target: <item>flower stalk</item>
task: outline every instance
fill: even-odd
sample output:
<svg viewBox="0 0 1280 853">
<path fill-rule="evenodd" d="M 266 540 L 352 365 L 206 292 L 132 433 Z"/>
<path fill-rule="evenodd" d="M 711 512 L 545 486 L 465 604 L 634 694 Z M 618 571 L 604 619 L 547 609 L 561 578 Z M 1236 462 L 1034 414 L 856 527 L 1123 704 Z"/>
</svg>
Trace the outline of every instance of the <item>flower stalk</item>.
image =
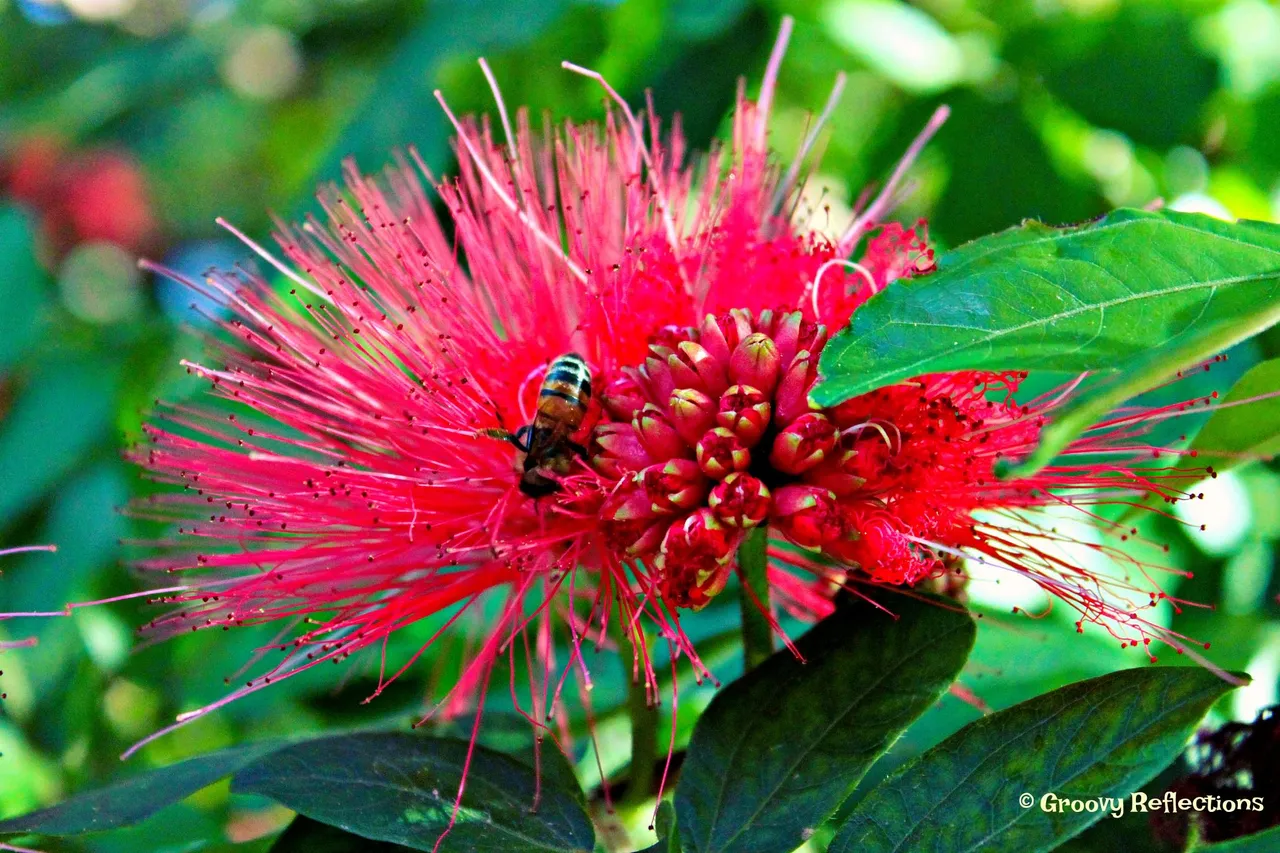
<svg viewBox="0 0 1280 853">
<path fill-rule="evenodd" d="M 653 692 L 645 677 L 643 668 L 638 671 L 633 667 L 625 673 L 628 677 L 628 708 L 631 732 L 631 759 L 627 784 L 619 802 L 622 807 L 640 806 L 652 797 L 655 767 L 658 757 L 658 707 L 652 700 Z M 648 649 L 639 647 L 633 642 L 633 649 L 636 656 L 647 654 Z M 644 640 L 646 647 L 650 638 L 646 636 Z M 629 664 L 624 655 L 624 666 Z"/>
<path fill-rule="evenodd" d="M 767 553 L 768 531 L 767 524 L 751 529 L 738 548 L 738 570 L 743 589 L 740 597 L 742 638 L 745 670 L 752 670 L 773 653 L 773 630 L 767 617 L 770 605 L 767 571 Z"/>
</svg>

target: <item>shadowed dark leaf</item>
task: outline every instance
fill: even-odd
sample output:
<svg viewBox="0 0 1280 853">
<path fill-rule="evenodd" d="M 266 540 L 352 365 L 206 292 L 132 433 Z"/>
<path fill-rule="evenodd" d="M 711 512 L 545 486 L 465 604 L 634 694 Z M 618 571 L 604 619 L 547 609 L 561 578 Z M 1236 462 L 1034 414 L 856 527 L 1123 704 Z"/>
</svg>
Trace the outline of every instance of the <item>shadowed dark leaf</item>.
<svg viewBox="0 0 1280 853">
<path fill-rule="evenodd" d="M 1040 807 L 1044 795 L 1085 801 L 1105 797 L 1119 798 L 1127 807 L 1130 794 L 1175 759 L 1207 709 L 1232 686 L 1207 670 L 1187 666 L 1126 670 L 1069 685 L 972 723 L 894 774 L 866 796 L 834 838 L 828 853 L 873 853 L 926 850 L 936 853 L 959 851 L 1048 851 L 1103 817 L 1110 809 L 1050 811 Z"/>
<path fill-rule="evenodd" d="M 839 806 L 870 766 L 911 722 L 934 703 L 960 670 L 974 642 L 974 622 L 951 603 L 930 603 L 902 597 L 884 603 L 893 616 L 867 605 L 841 610 L 809 631 L 796 644 L 805 662 L 784 649 L 718 694 L 696 726 L 674 799 L 683 849 L 704 853 L 790 850 L 797 846 Z"/>
<path fill-rule="evenodd" d="M 54 806 L 0 822 L 0 834 L 72 835 L 130 825 L 144 819 L 250 764 L 254 760 L 282 747 L 278 741 L 229 748 L 138 774 L 95 790 L 80 793 Z"/>
<path fill-rule="evenodd" d="M 287 747 L 235 774 L 233 791 L 264 795 L 310 818 L 367 838 L 399 844 L 416 850 L 432 850 L 449 823 L 468 750 L 466 741 L 432 738 L 406 733 L 366 733 L 317 739 Z M 594 830 L 583 808 L 581 791 L 564 787 L 564 759 L 553 747 L 542 750 L 543 773 L 540 792 L 534 770 L 517 759 L 477 746 L 467 772 L 465 794 L 455 825 L 439 849 L 445 851 L 587 851 L 594 846 Z"/>
</svg>

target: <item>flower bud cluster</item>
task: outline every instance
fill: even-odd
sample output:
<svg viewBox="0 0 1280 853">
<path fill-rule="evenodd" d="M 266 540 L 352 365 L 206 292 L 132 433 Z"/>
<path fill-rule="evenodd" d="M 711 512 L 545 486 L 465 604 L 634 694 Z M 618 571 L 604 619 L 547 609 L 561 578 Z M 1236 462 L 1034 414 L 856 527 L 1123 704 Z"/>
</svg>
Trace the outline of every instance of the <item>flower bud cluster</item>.
<svg viewBox="0 0 1280 853">
<path fill-rule="evenodd" d="M 817 378 L 818 357 L 828 337 L 824 327 L 805 321 L 800 313 L 732 311 L 718 317 L 709 315 L 698 328 L 666 329 L 653 339 L 643 365 L 609 382 L 601 396 L 608 421 L 595 428 L 590 462 L 598 472 L 621 481 L 603 508 L 610 539 L 626 556 L 645 560 L 657 578 L 664 600 L 673 607 L 703 607 L 726 584 L 737 546 L 750 529 L 766 523 L 800 547 L 818 551 L 854 535 L 842 518 L 837 501 L 860 487 L 864 480 L 855 473 L 856 454 L 830 416 L 809 403 L 809 393 Z"/>
</svg>

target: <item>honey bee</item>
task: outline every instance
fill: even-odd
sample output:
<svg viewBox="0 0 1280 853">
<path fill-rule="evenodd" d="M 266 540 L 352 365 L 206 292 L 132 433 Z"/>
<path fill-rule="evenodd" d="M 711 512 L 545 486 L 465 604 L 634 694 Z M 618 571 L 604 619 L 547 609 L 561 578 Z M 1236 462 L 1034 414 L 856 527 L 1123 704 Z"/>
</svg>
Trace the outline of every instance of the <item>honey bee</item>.
<svg viewBox="0 0 1280 853">
<path fill-rule="evenodd" d="M 591 371 L 583 358 L 575 353 L 567 353 L 556 358 L 547 369 L 538 395 L 536 412 L 532 423 L 522 427 L 513 434 L 501 430 L 485 432 L 489 435 L 511 441 L 524 455 L 519 489 L 526 495 L 537 498 L 553 493 L 561 488 L 556 477 L 569 474 L 574 455 L 585 456 L 587 450 L 573 439 L 586 418 L 592 400 Z"/>
</svg>

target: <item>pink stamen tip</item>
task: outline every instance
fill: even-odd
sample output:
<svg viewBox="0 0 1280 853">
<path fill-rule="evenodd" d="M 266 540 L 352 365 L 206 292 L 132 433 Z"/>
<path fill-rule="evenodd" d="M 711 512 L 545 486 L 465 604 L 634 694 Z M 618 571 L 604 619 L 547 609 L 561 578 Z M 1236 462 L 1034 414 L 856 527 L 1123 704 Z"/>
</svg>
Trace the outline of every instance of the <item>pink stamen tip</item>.
<svg viewBox="0 0 1280 853">
<path fill-rule="evenodd" d="M 929 141 L 950 116 L 950 107 L 942 104 L 935 111 L 925 126 L 908 147 L 881 191 L 864 212 L 857 216 L 841 237 L 837 245 L 836 257 L 846 257 L 865 231 L 870 229 L 891 207 L 897 190 L 907 172 Z"/>
<path fill-rule="evenodd" d="M 20 553 L 43 552 L 56 552 L 58 549 L 56 545 L 52 544 L 40 545 L 20 546 L 4 549 L 0 549 L 0 556 L 6 556 Z"/>
<path fill-rule="evenodd" d="M 512 128 L 507 109 L 495 76 L 485 58 L 481 57 L 477 60 L 480 67 L 492 92 L 504 131 L 504 135 L 508 145 L 508 150 L 513 164 L 519 159 L 516 143 L 517 138 Z"/>
<path fill-rule="evenodd" d="M 279 272 L 314 295 L 328 302 L 331 298 L 313 283 L 308 281 L 284 264 L 274 255 L 222 217 L 217 217 L 214 222 L 246 245 L 256 254 L 266 261 Z"/>
<path fill-rule="evenodd" d="M 647 169 L 648 180 L 657 196 L 664 227 L 671 249 L 676 250 L 680 244 L 670 205 L 658 174 L 655 163 L 645 142 L 643 128 L 628 104 L 602 74 L 568 61 L 561 61 L 562 68 L 596 81 L 621 109 L 631 131 L 638 151 Z M 691 285 L 686 281 L 686 292 L 689 292 Z"/>
<path fill-rule="evenodd" d="M 436 89 L 433 94 L 448 118 L 475 167 L 485 179 L 490 189 L 501 201 L 506 208 L 527 228 L 537 241 L 559 258 L 572 275 L 585 285 L 590 286 L 590 280 L 583 269 L 568 256 L 558 242 L 554 240 L 528 216 L 527 212 L 520 208 L 497 179 L 465 129 L 449 107 L 440 90 Z"/>
<path fill-rule="evenodd" d="M 761 87 L 758 103 L 758 114 L 756 119 L 755 140 L 757 146 L 763 148 L 767 141 L 767 127 L 781 66 L 794 25 L 793 16 L 787 15 L 782 18 L 779 30 L 767 64 Z"/>
</svg>

